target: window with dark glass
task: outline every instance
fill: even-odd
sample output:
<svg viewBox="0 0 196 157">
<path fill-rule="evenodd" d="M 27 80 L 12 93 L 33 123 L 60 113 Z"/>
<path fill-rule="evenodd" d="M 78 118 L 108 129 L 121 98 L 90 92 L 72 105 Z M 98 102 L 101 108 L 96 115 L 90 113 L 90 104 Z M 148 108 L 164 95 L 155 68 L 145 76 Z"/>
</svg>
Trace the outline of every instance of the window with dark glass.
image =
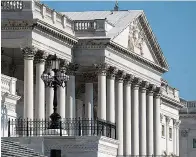
<svg viewBox="0 0 196 157">
<path fill-rule="evenodd" d="M 169 128 L 169 138 L 172 139 L 172 128 Z"/>
<path fill-rule="evenodd" d="M 196 139 L 193 139 L 193 148 L 196 148 Z"/>
<path fill-rule="evenodd" d="M 165 134 L 165 127 L 166 126 L 162 125 L 162 135 L 164 138 Z"/>
</svg>

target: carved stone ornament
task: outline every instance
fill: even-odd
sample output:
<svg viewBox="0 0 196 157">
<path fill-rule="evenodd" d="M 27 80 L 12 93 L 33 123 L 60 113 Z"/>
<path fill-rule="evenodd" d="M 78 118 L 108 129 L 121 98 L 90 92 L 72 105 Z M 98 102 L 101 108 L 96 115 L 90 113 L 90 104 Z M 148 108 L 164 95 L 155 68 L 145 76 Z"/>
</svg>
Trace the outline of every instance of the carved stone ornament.
<svg viewBox="0 0 196 157">
<path fill-rule="evenodd" d="M 145 81 L 142 81 L 141 86 L 140 84 L 141 90 L 141 92 L 146 92 L 146 90 L 149 86 L 149 82 Z"/>
<path fill-rule="evenodd" d="M 159 97 L 158 98 L 161 96 L 162 92 L 162 88 L 161 87 L 157 87 L 155 90 L 155 97 Z"/>
<path fill-rule="evenodd" d="M 181 130 L 181 137 L 187 137 L 189 132 L 189 129 L 183 129 L 185 130 Z"/>
<path fill-rule="evenodd" d="M 164 119 L 164 114 L 161 113 L 160 116 L 160 120 L 162 123 L 163 117 Z"/>
<path fill-rule="evenodd" d="M 69 75 L 75 75 L 75 73 L 79 68 L 79 64 L 71 63 L 69 63 L 67 71 L 68 76 Z"/>
<path fill-rule="evenodd" d="M 64 59 L 60 59 L 60 70 L 64 72 L 66 72 L 69 65 L 69 62 L 68 61 Z"/>
<path fill-rule="evenodd" d="M 114 79 L 118 71 L 116 67 L 114 67 L 110 66 L 107 71 L 107 74 L 108 78 L 113 79 Z"/>
<path fill-rule="evenodd" d="M 26 27 L 33 26 L 34 22 L 33 20 L 3 20 L 2 23 L 2 28 L 4 28 L 9 27 L 7 28 L 12 27 Z"/>
<path fill-rule="evenodd" d="M 36 55 L 37 49 L 34 47 L 33 46 L 29 47 L 21 48 L 24 58 L 25 59 L 30 60 L 34 59 L 35 53 Z"/>
<path fill-rule="evenodd" d="M 107 71 L 107 69 L 110 67 L 105 63 L 102 63 L 98 64 L 94 64 L 94 66 L 96 69 L 98 73 L 98 74 L 105 75 L 106 75 Z"/>
<path fill-rule="evenodd" d="M 154 84 L 150 84 L 147 91 L 148 95 L 153 95 L 156 89 L 156 86 Z"/>
<path fill-rule="evenodd" d="M 133 82 L 134 78 L 135 77 L 131 74 L 126 74 L 125 78 L 124 81 L 125 79 L 125 84 L 131 84 Z"/>
<path fill-rule="evenodd" d="M 171 117 L 167 116 L 166 117 L 166 122 L 168 126 L 170 122 L 171 121 Z"/>
<path fill-rule="evenodd" d="M 85 83 L 91 83 L 95 82 L 97 77 L 96 77 L 95 73 L 82 73 L 83 78 Z"/>
<path fill-rule="evenodd" d="M 46 58 L 47 60 L 48 53 L 46 53 L 46 52 L 42 50 L 38 50 L 36 54 L 35 55 L 35 62 L 37 63 L 41 63 L 45 62 Z"/>
<path fill-rule="evenodd" d="M 124 71 L 120 70 L 119 70 L 116 75 L 116 79 L 121 82 L 125 79 L 126 73 Z"/>
<path fill-rule="evenodd" d="M 135 77 L 132 83 L 134 85 L 132 87 L 135 89 L 139 89 L 140 86 L 143 80 L 140 78 Z"/>
<path fill-rule="evenodd" d="M 130 24 L 129 29 L 128 44 L 128 49 L 132 51 L 134 51 L 134 47 L 138 47 L 136 48 L 140 49 L 140 54 L 143 55 L 143 46 L 144 38 L 143 31 L 138 28 L 138 26 L 137 21 L 134 21 Z"/>
</svg>

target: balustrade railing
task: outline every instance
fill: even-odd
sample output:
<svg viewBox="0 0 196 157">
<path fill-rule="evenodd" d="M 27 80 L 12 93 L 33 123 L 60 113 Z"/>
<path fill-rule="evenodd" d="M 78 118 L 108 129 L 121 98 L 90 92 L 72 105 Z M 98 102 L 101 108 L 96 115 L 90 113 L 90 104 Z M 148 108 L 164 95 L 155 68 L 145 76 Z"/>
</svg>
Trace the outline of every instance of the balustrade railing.
<svg viewBox="0 0 196 157">
<path fill-rule="evenodd" d="M 73 118 L 75 119 L 63 119 L 57 124 L 59 129 L 50 129 L 51 121 L 49 120 L 38 120 L 34 119 L 34 120 L 24 119 L 20 119 L 10 120 L 9 118 L 8 125 L 8 137 L 32 136 L 87 136 L 105 136 L 111 138 L 116 139 L 116 125 L 112 123 L 101 120 L 83 119 L 77 118 Z"/>
<path fill-rule="evenodd" d="M 12 77 L 11 77 L 1 74 L 1 90 L 4 92 L 9 93 L 15 95 L 16 93 L 16 83 L 17 79 Z"/>
<path fill-rule="evenodd" d="M 18 0 L 14 0 L 10 1 L 6 0 L 8 1 L 1 1 L 1 10 L 4 11 L 19 11 L 23 9 L 23 1 Z"/>
</svg>

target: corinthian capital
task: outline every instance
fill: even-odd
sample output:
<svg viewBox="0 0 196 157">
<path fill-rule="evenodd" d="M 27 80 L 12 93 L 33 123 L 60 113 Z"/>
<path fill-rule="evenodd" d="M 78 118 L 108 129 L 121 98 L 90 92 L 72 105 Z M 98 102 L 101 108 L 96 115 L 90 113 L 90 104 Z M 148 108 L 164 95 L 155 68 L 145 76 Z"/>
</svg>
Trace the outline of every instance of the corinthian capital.
<svg viewBox="0 0 196 157">
<path fill-rule="evenodd" d="M 79 66 L 78 64 L 73 63 L 69 63 L 67 71 L 68 75 L 75 75 L 75 72 L 78 70 Z"/>
<path fill-rule="evenodd" d="M 161 97 L 162 89 L 159 87 L 158 86 L 155 90 L 155 96 L 156 98 L 160 98 Z"/>
<path fill-rule="evenodd" d="M 124 79 L 126 75 L 124 71 L 120 70 L 119 70 L 116 75 L 116 79 L 121 82 L 123 82 Z"/>
<path fill-rule="evenodd" d="M 166 117 L 166 122 L 168 126 L 170 122 L 171 121 L 171 117 L 167 116 Z"/>
<path fill-rule="evenodd" d="M 97 77 L 96 77 L 95 73 L 82 73 L 83 79 L 85 83 L 91 83 L 95 82 Z"/>
<path fill-rule="evenodd" d="M 109 66 L 105 63 L 101 63 L 99 64 L 94 64 L 94 66 L 96 69 L 98 73 L 98 74 L 105 75 L 106 75 L 107 71 Z"/>
<path fill-rule="evenodd" d="M 42 63 L 46 61 L 44 60 L 46 60 L 48 55 L 45 51 L 41 50 L 38 50 L 36 54 L 35 55 L 35 62 L 38 63 Z"/>
<path fill-rule="evenodd" d="M 66 72 L 69 65 L 69 62 L 67 60 L 63 59 L 61 59 L 60 62 L 60 70 L 64 72 Z"/>
<path fill-rule="evenodd" d="M 134 78 L 135 77 L 131 74 L 126 74 L 125 79 L 125 84 L 131 84 L 133 82 Z"/>
<path fill-rule="evenodd" d="M 113 79 L 114 79 L 118 71 L 116 67 L 114 67 L 110 66 L 107 70 L 107 74 L 108 78 Z"/>
<path fill-rule="evenodd" d="M 146 92 L 146 90 L 149 86 L 149 82 L 145 81 L 142 81 L 140 86 L 141 88 L 141 92 Z"/>
<path fill-rule="evenodd" d="M 141 84 L 143 80 L 139 78 L 137 78 L 135 77 L 133 81 L 133 88 L 135 88 L 139 89 L 139 87 Z"/>
<path fill-rule="evenodd" d="M 153 96 L 154 91 L 155 93 L 156 86 L 154 84 L 150 84 L 148 88 L 148 89 L 147 93 L 148 91 L 148 95 L 152 95 Z"/>
<path fill-rule="evenodd" d="M 24 59 L 29 60 L 33 60 L 37 50 L 34 46 L 29 47 L 21 48 L 23 56 L 24 56 Z"/>
</svg>

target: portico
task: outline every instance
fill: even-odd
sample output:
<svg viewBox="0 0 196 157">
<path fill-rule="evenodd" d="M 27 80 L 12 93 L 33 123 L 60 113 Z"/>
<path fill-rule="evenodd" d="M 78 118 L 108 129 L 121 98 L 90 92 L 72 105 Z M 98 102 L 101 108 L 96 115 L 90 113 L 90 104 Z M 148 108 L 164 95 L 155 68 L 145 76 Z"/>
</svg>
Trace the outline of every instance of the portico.
<svg viewBox="0 0 196 157">
<path fill-rule="evenodd" d="M 41 77 L 44 71 L 53 76 L 54 74 L 48 61 L 48 56 L 56 54 L 61 61 L 59 69 L 64 70 L 69 77 L 65 87 L 58 87 L 57 110 L 61 117 L 63 122 L 70 120 L 75 120 L 74 125 L 67 123 L 74 130 L 69 136 L 86 136 L 102 135 L 111 138 L 115 138 L 119 142 L 117 151 L 117 155 L 121 156 L 140 155 L 158 156 L 166 152 L 169 156 L 172 152 L 177 155 L 179 151 L 178 142 L 178 131 L 175 126 L 174 137 L 172 143 L 173 149 L 169 149 L 172 139 L 169 139 L 169 129 L 174 128 L 168 120 L 162 121 L 161 115 L 164 113 L 165 117 L 172 117 L 176 125 L 179 119 L 178 115 L 178 111 L 182 106 L 180 103 L 178 90 L 169 86 L 162 78 L 162 74 L 168 71 L 168 66 L 163 54 L 149 25 L 143 11 L 95 11 L 90 18 L 88 12 L 71 13 L 65 12 L 59 13 L 36 1 L 29 5 L 25 5 L 26 10 L 21 12 L 10 19 L 4 19 L 2 22 L 2 46 L 5 50 L 2 58 L 9 61 L 14 59 L 10 53 L 12 49 L 21 61 L 13 76 L 19 79 L 23 87 L 16 86 L 24 91 L 21 95 L 24 99 L 20 105 L 24 113 L 17 114 L 24 119 L 32 120 L 35 119 L 41 120 L 48 119 L 53 111 L 53 102 L 54 92 L 51 87 L 46 87 Z M 18 20 L 19 16 L 26 16 L 27 13 L 33 13 L 38 20 L 33 19 L 29 16 L 26 20 Z M 2 69 L 9 76 L 10 69 Z M 161 132 L 166 128 L 166 139 Z M 13 30 L 18 33 L 9 33 Z M 113 128 L 117 132 L 112 132 Z M 85 124 L 82 123 L 86 120 Z"/>
</svg>

